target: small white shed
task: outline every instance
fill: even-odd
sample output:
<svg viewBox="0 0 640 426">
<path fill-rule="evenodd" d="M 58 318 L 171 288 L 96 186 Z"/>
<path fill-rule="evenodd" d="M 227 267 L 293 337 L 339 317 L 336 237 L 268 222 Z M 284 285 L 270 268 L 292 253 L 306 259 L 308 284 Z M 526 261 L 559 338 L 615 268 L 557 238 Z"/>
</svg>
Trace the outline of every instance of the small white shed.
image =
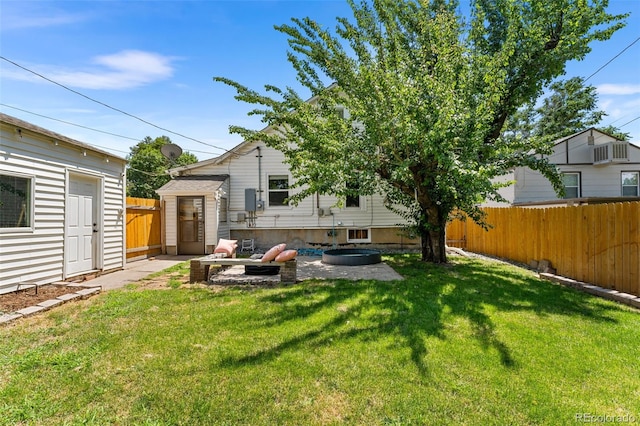
<svg viewBox="0 0 640 426">
<path fill-rule="evenodd" d="M 225 174 L 203 175 L 184 176 L 173 179 L 156 191 L 160 195 L 164 208 L 164 220 L 163 239 L 165 247 L 163 251 L 170 255 L 183 254 L 199 254 L 212 253 L 219 238 L 229 238 L 229 229 L 227 217 L 227 200 L 225 196 L 229 190 L 229 176 Z"/>
<path fill-rule="evenodd" d="M 126 200 L 126 160 L 107 152 L 5 114 L 0 114 L 0 294 L 31 284 L 46 284 L 84 275 L 122 269 L 126 260 L 125 216 Z"/>
</svg>

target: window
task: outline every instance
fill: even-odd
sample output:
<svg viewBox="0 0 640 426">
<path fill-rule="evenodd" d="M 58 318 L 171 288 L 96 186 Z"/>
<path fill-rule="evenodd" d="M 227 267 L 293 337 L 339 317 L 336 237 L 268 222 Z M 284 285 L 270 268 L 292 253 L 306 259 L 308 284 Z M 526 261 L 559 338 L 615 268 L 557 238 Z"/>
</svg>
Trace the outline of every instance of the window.
<svg viewBox="0 0 640 426">
<path fill-rule="evenodd" d="M 268 195 L 268 201 L 270 207 L 277 206 L 284 206 L 287 204 L 286 201 L 289 196 L 289 187 L 288 176 L 276 175 L 272 176 L 269 176 Z"/>
<path fill-rule="evenodd" d="M 565 199 L 574 198 L 580 198 L 580 173 L 572 172 L 570 173 L 562 173 L 562 179 L 565 190 Z"/>
<path fill-rule="evenodd" d="M 359 191 L 359 187 L 356 183 L 350 182 L 347 183 L 347 188 L 349 191 L 353 191 L 357 193 L 355 194 L 356 195 L 352 194 L 346 196 L 345 205 L 345 207 L 354 207 L 359 208 L 360 206 L 360 198 L 359 194 L 357 194 L 358 189 Z"/>
<path fill-rule="evenodd" d="M 0 175 L 0 228 L 31 228 L 32 224 L 32 178 L 9 175 Z"/>
<path fill-rule="evenodd" d="M 622 196 L 640 196 L 640 181 L 639 172 L 621 172 L 622 190 Z"/>
<path fill-rule="evenodd" d="M 370 233 L 370 229 L 347 229 L 347 242 L 354 243 L 367 243 L 371 242 Z"/>
</svg>

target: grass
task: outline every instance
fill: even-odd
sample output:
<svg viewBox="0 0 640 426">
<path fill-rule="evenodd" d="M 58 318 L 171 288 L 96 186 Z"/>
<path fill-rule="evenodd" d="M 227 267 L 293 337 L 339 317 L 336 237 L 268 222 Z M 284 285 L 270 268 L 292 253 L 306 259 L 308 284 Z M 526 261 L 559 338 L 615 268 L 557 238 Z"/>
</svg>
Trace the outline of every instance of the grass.
<svg viewBox="0 0 640 426">
<path fill-rule="evenodd" d="M 496 262 L 457 258 L 448 266 L 421 264 L 414 255 L 398 255 L 384 259 L 407 279 L 394 282 L 364 281 L 306 281 L 298 285 L 272 288 L 230 288 L 220 291 L 186 286 L 162 291 L 127 289 L 114 291 L 0 328 L 0 424 L 184 425 L 205 424 L 369 424 L 390 425 L 429 424 L 575 424 L 578 415 L 630 416 L 640 422 L 640 314 L 630 308 L 542 281 L 527 271 Z M 183 266 L 170 273 L 189 273 Z"/>
</svg>

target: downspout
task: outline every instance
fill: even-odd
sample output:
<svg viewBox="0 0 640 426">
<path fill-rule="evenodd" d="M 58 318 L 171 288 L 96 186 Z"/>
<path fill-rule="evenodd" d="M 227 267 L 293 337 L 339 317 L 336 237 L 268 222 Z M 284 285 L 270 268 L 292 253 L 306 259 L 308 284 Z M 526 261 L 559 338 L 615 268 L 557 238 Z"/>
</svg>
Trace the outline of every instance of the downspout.
<svg viewBox="0 0 640 426">
<path fill-rule="evenodd" d="M 261 175 L 262 177 L 261 164 L 261 157 L 262 159 L 261 151 L 261 147 L 259 146 L 257 147 L 258 155 L 257 154 L 258 162 L 258 199 L 262 201 L 264 201 L 262 198 L 262 182 Z"/>
</svg>

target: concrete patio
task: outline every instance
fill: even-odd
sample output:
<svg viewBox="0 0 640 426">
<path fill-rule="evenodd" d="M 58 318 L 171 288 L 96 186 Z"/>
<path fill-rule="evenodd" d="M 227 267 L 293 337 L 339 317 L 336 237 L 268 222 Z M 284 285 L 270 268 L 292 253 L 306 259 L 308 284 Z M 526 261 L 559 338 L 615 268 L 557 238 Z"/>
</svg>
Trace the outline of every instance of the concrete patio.
<svg viewBox="0 0 640 426">
<path fill-rule="evenodd" d="M 336 265 L 330 265 L 322 263 L 321 257 L 313 256 L 297 256 L 297 277 L 298 281 L 302 281 L 310 279 L 337 279 L 360 280 L 377 280 L 384 281 L 403 280 L 403 277 L 396 272 L 389 266 L 383 262 L 378 264 L 354 266 Z M 245 275 L 245 270 L 243 265 L 236 265 L 210 276 L 209 283 L 214 284 L 276 284 L 280 283 L 280 275 Z"/>
</svg>

